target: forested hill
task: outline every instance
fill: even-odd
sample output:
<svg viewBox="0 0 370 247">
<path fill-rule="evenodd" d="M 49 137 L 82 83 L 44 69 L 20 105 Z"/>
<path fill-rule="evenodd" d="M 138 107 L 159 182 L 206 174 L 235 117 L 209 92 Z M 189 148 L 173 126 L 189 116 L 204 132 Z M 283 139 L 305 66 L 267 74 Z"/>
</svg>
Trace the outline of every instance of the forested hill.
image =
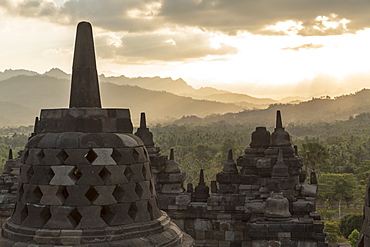
<svg viewBox="0 0 370 247">
<path fill-rule="evenodd" d="M 326 122 L 331 122 L 339 120 L 346 120 L 359 114 L 370 112 L 370 89 L 364 89 L 356 93 L 342 96 L 332 99 L 328 97 L 320 98 L 315 98 L 306 102 L 302 102 L 298 104 L 276 104 L 270 105 L 267 109 L 253 110 L 247 110 L 238 113 L 216 114 L 202 118 L 192 116 L 188 116 L 176 121 L 175 124 L 183 124 L 204 125 L 216 122 L 223 121 L 229 124 L 238 124 L 247 123 L 266 126 L 274 126 L 276 111 L 281 109 L 284 124 L 287 125 L 291 123 L 298 124 L 302 124 Z"/>
</svg>

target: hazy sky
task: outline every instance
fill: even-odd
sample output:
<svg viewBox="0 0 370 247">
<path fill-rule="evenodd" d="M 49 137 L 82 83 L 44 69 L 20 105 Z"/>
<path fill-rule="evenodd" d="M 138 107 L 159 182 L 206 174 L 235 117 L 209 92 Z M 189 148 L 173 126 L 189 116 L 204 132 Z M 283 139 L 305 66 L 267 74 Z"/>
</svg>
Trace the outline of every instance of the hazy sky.
<svg viewBox="0 0 370 247">
<path fill-rule="evenodd" d="M 71 72 L 71 63 L 76 24 L 83 19 L 92 23 L 94 30 L 96 50 L 99 72 L 107 75 L 146 76 L 154 76 L 182 78 L 195 87 L 212 86 L 262 97 L 280 97 L 300 95 L 308 96 L 317 93 L 339 93 L 348 92 L 370 86 L 370 2 L 366 0 L 64 0 L 0 0 L 0 70 L 21 68 L 44 72 L 54 67 L 58 67 L 67 72 Z"/>
</svg>

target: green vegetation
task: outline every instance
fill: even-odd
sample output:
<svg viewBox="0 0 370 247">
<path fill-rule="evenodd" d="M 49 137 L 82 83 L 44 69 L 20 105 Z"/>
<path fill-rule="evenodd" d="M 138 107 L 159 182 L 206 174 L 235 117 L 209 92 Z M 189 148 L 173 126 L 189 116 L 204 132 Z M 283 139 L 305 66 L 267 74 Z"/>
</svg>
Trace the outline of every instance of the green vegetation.
<svg viewBox="0 0 370 247">
<path fill-rule="evenodd" d="M 347 238 L 355 229 L 359 231 L 361 230 L 362 222 L 363 218 L 361 214 L 347 214 L 340 219 L 339 224 L 339 228 L 342 235 Z"/>
<path fill-rule="evenodd" d="M 14 157 L 17 157 L 17 153 L 22 150 L 24 149 L 25 143 L 26 143 L 30 133 L 31 133 L 33 129 L 32 125 L 27 127 L 22 126 L 20 127 L 14 127 L 0 128 L 0 171 L 2 171 L 4 165 L 7 159 L 8 159 L 9 149 L 12 149 Z"/>
<path fill-rule="evenodd" d="M 355 247 L 356 246 L 360 236 L 360 232 L 356 229 L 354 229 L 351 233 L 348 238 L 349 239 L 349 243 L 350 243 L 352 247 Z"/>
<path fill-rule="evenodd" d="M 329 153 L 327 149 L 323 146 L 318 143 L 312 142 L 302 143 L 302 148 L 299 153 L 303 158 L 304 160 L 307 175 L 308 173 L 309 175 L 311 171 L 318 172 L 320 176 L 320 171 L 325 171 L 329 164 Z"/>
<path fill-rule="evenodd" d="M 331 243 L 336 243 L 338 242 L 338 238 L 340 235 L 340 231 L 338 222 L 325 222 L 324 229 L 327 235 L 328 242 Z"/>
</svg>

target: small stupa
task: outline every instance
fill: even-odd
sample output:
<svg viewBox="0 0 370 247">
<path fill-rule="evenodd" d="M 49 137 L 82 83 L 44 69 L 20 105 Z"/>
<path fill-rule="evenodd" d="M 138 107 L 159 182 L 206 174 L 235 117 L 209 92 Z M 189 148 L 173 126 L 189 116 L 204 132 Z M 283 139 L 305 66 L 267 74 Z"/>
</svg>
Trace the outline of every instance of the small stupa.
<svg viewBox="0 0 370 247">
<path fill-rule="evenodd" d="M 197 186 L 195 187 L 195 191 L 194 198 L 195 202 L 206 202 L 210 195 L 209 192 L 209 187 L 205 185 L 204 172 L 202 168 L 200 171 L 199 182 Z"/>
</svg>

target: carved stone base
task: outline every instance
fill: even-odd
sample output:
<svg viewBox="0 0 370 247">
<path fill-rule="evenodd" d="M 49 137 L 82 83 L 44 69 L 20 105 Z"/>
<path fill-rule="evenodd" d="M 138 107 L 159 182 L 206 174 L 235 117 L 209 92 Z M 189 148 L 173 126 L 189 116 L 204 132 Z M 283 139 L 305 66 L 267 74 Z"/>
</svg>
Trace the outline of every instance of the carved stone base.
<svg viewBox="0 0 370 247">
<path fill-rule="evenodd" d="M 193 243 L 184 240 L 184 233 L 173 223 L 165 212 L 162 211 L 162 216 L 156 220 L 144 223 L 139 223 L 128 225 L 111 227 L 76 230 L 39 229 L 16 225 L 8 221 L 3 227 L 2 234 L 5 238 L 0 238 L 0 247 L 14 247 L 18 246 L 27 247 L 35 246 L 42 247 L 48 247 L 56 245 L 61 246 L 88 247 L 98 247 L 146 246 L 150 247 L 155 246 L 172 247 L 189 246 Z M 14 241 L 15 238 L 19 241 Z"/>
</svg>

